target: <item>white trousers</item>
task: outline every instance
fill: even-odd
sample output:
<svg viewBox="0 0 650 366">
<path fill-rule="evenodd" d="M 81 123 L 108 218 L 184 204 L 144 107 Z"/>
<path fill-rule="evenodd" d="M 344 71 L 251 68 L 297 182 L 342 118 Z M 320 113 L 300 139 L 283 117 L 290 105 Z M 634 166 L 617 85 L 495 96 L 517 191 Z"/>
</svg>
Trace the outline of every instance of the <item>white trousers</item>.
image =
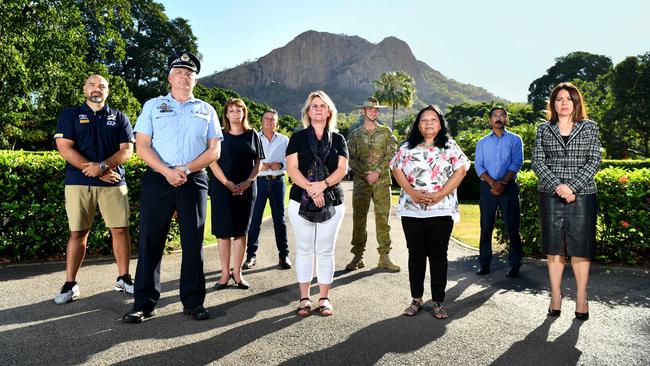
<svg viewBox="0 0 650 366">
<path fill-rule="evenodd" d="M 316 260 L 316 270 L 317 280 L 319 284 L 331 284 L 333 281 L 334 269 L 334 261 L 335 244 L 340 226 L 345 213 L 344 203 L 335 207 L 335 213 L 333 217 L 322 223 L 314 223 L 306 220 L 298 214 L 300 203 L 290 199 L 288 207 L 288 216 L 291 223 L 296 244 L 296 252 L 295 265 L 298 283 L 304 283 L 311 282 L 313 276 L 314 256 Z"/>
</svg>

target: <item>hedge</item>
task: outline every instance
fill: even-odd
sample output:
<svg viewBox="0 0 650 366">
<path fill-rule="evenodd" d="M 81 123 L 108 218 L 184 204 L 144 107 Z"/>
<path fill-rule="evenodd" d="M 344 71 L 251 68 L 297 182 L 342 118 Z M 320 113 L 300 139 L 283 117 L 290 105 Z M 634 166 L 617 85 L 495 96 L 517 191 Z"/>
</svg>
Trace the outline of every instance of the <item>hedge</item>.
<svg viewBox="0 0 650 366">
<path fill-rule="evenodd" d="M 628 170 L 621 168 L 606 168 L 596 174 L 595 179 L 598 189 L 597 246 L 597 255 L 596 260 L 600 262 L 618 262 L 628 264 L 636 264 L 650 260 L 650 168 Z M 540 239 L 540 230 L 538 218 L 538 207 L 537 177 L 531 171 L 523 171 L 519 175 L 521 210 L 521 227 L 520 231 L 526 255 L 534 255 L 541 254 Z M 497 240 L 503 243 L 507 240 L 507 234 L 503 223 L 500 219 L 497 224 Z"/>
<path fill-rule="evenodd" d="M 14 260 L 41 259 L 61 256 L 65 251 L 69 234 L 68 223 L 64 203 L 64 176 L 65 162 L 57 152 L 44 152 L 0 151 L 0 186 L 4 192 L 0 200 L 0 256 Z M 135 156 L 125 164 L 129 191 L 130 213 L 129 224 L 132 246 L 137 242 L 139 231 L 140 180 L 147 166 Z M 113 253 L 109 232 L 105 227 L 98 209 L 89 235 L 87 251 L 90 255 Z M 175 224 L 167 239 L 175 239 L 178 234 Z"/>
<path fill-rule="evenodd" d="M 480 192 L 480 180 L 478 177 L 474 168 L 474 161 L 466 176 L 458 189 L 458 195 L 460 200 L 479 200 Z M 622 168 L 628 170 L 635 170 L 645 168 L 650 168 L 650 159 L 646 159 L 644 160 L 603 160 L 601 164 L 601 170 L 607 168 Z M 531 169 L 530 159 L 523 162 L 522 171 L 530 171 Z"/>
<path fill-rule="evenodd" d="M 13 260 L 45 259 L 52 256 L 59 257 L 65 252 L 68 235 L 68 225 L 64 205 L 64 161 L 57 152 L 34 153 L 18 151 L 0 151 L 0 186 L 4 192 L 0 200 L 0 256 Z M 650 259 L 650 160 L 637 161 L 604 161 L 603 166 L 619 166 L 602 170 L 595 176 L 599 191 L 598 240 L 598 260 L 623 262 L 632 264 Z M 531 255 L 540 253 L 538 214 L 537 179 L 532 172 L 522 171 L 519 175 L 521 190 L 522 219 L 521 232 L 526 254 Z M 137 242 L 139 230 L 139 214 L 140 180 L 147 166 L 135 156 L 125 164 L 131 209 L 130 230 L 133 245 Z M 112 250 L 109 234 L 98 211 L 90 232 L 88 250 L 90 254 L 110 254 Z M 479 180 L 472 166 L 459 190 L 460 199 L 478 199 Z M 500 241 L 504 241 L 505 233 L 502 223 L 497 223 L 497 234 Z M 177 238 L 178 232 L 175 225 L 170 232 L 169 240 Z M 649 167 L 644 169 L 630 170 L 640 166 Z"/>
</svg>

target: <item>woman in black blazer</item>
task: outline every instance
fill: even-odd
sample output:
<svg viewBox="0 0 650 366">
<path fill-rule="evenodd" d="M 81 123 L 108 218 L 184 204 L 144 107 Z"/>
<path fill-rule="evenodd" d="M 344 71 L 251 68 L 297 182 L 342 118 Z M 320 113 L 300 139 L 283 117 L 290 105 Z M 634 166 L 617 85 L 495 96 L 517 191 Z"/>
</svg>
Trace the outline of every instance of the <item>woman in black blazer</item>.
<svg viewBox="0 0 650 366">
<path fill-rule="evenodd" d="M 572 83 L 560 83 L 551 92 L 547 113 L 549 120 L 538 127 L 535 145 L 532 158 L 532 168 L 539 179 L 540 218 L 542 251 L 548 257 L 548 268 L 551 291 L 551 301 L 548 311 L 548 316 L 559 316 L 562 298 L 561 289 L 562 276 L 566 257 L 570 257 L 573 270 L 576 280 L 576 300 L 575 317 L 580 320 L 587 320 L 589 316 L 587 300 L 587 287 L 590 263 L 595 254 L 596 212 L 596 186 L 594 177 L 599 168 L 601 159 L 601 146 L 598 127 L 595 122 L 588 119 L 582 95 Z"/>
</svg>

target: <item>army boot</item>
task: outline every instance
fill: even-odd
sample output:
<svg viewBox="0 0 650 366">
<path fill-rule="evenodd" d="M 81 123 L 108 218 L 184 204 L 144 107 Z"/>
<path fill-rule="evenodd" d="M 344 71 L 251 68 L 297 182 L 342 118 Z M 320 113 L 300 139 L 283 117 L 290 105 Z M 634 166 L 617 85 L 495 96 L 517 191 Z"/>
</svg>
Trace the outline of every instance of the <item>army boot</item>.
<svg viewBox="0 0 650 366">
<path fill-rule="evenodd" d="M 362 255 L 355 255 L 351 262 L 350 263 L 346 265 L 346 270 L 351 271 L 355 271 L 353 270 L 364 268 L 365 266 Z"/>
<path fill-rule="evenodd" d="M 385 269 L 392 272 L 399 272 L 401 268 L 400 267 L 400 266 L 393 263 L 390 258 L 389 254 L 382 254 L 379 259 L 378 266 L 378 268 Z"/>
</svg>

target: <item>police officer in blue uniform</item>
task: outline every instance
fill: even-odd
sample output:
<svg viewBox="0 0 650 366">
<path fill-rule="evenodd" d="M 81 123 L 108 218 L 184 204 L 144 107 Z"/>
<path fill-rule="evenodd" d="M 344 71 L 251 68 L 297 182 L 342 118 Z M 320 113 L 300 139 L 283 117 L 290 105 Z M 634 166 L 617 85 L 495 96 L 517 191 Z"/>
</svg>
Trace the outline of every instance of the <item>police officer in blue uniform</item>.
<svg viewBox="0 0 650 366">
<path fill-rule="evenodd" d="M 133 309 L 122 317 L 125 323 L 138 323 L 155 315 L 154 309 L 160 297 L 160 265 L 173 213 L 177 212 L 181 238 L 182 256 L 180 294 L 185 313 L 197 320 L 209 319 L 209 312 L 202 306 L 206 295 L 202 248 L 207 200 L 208 178 L 205 168 L 219 157 L 220 142 L 223 138 L 215 109 L 210 104 L 195 98 L 192 93 L 200 68 L 200 61 L 188 51 L 170 57 L 168 79 L 171 90 L 169 94 L 155 98 L 146 102 L 135 126 L 137 155 L 150 167 L 143 176 L 141 184 L 140 231 L 138 261 L 136 273 Z"/>
<path fill-rule="evenodd" d="M 83 88 L 86 102 L 80 106 L 67 108 L 62 112 L 57 123 L 54 136 L 57 148 L 66 161 L 65 188 L 66 211 L 68 218 L 70 232 L 66 253 L 66 281 L 54 299 L 56 304 L 66 304 L 80 297 L 80 289 L 75 279 L 85 255 L 88 236 L 97 206 L 99 206 L 106 226 L 111 232 L 113 248 L 119 273 L 114 290 L 133 294 L 133 283 L 129 274 L 130 240 L 128 228 L 129 210 L 128 196 L 123 163 L 131 157 L 133 150 L 133 134 L 129 118 L 121 112 L 110 107 L 105 103 L 109 93 L 109 82 L 100 75 L 92 75 L 87 78 Z"/>
</svg>

